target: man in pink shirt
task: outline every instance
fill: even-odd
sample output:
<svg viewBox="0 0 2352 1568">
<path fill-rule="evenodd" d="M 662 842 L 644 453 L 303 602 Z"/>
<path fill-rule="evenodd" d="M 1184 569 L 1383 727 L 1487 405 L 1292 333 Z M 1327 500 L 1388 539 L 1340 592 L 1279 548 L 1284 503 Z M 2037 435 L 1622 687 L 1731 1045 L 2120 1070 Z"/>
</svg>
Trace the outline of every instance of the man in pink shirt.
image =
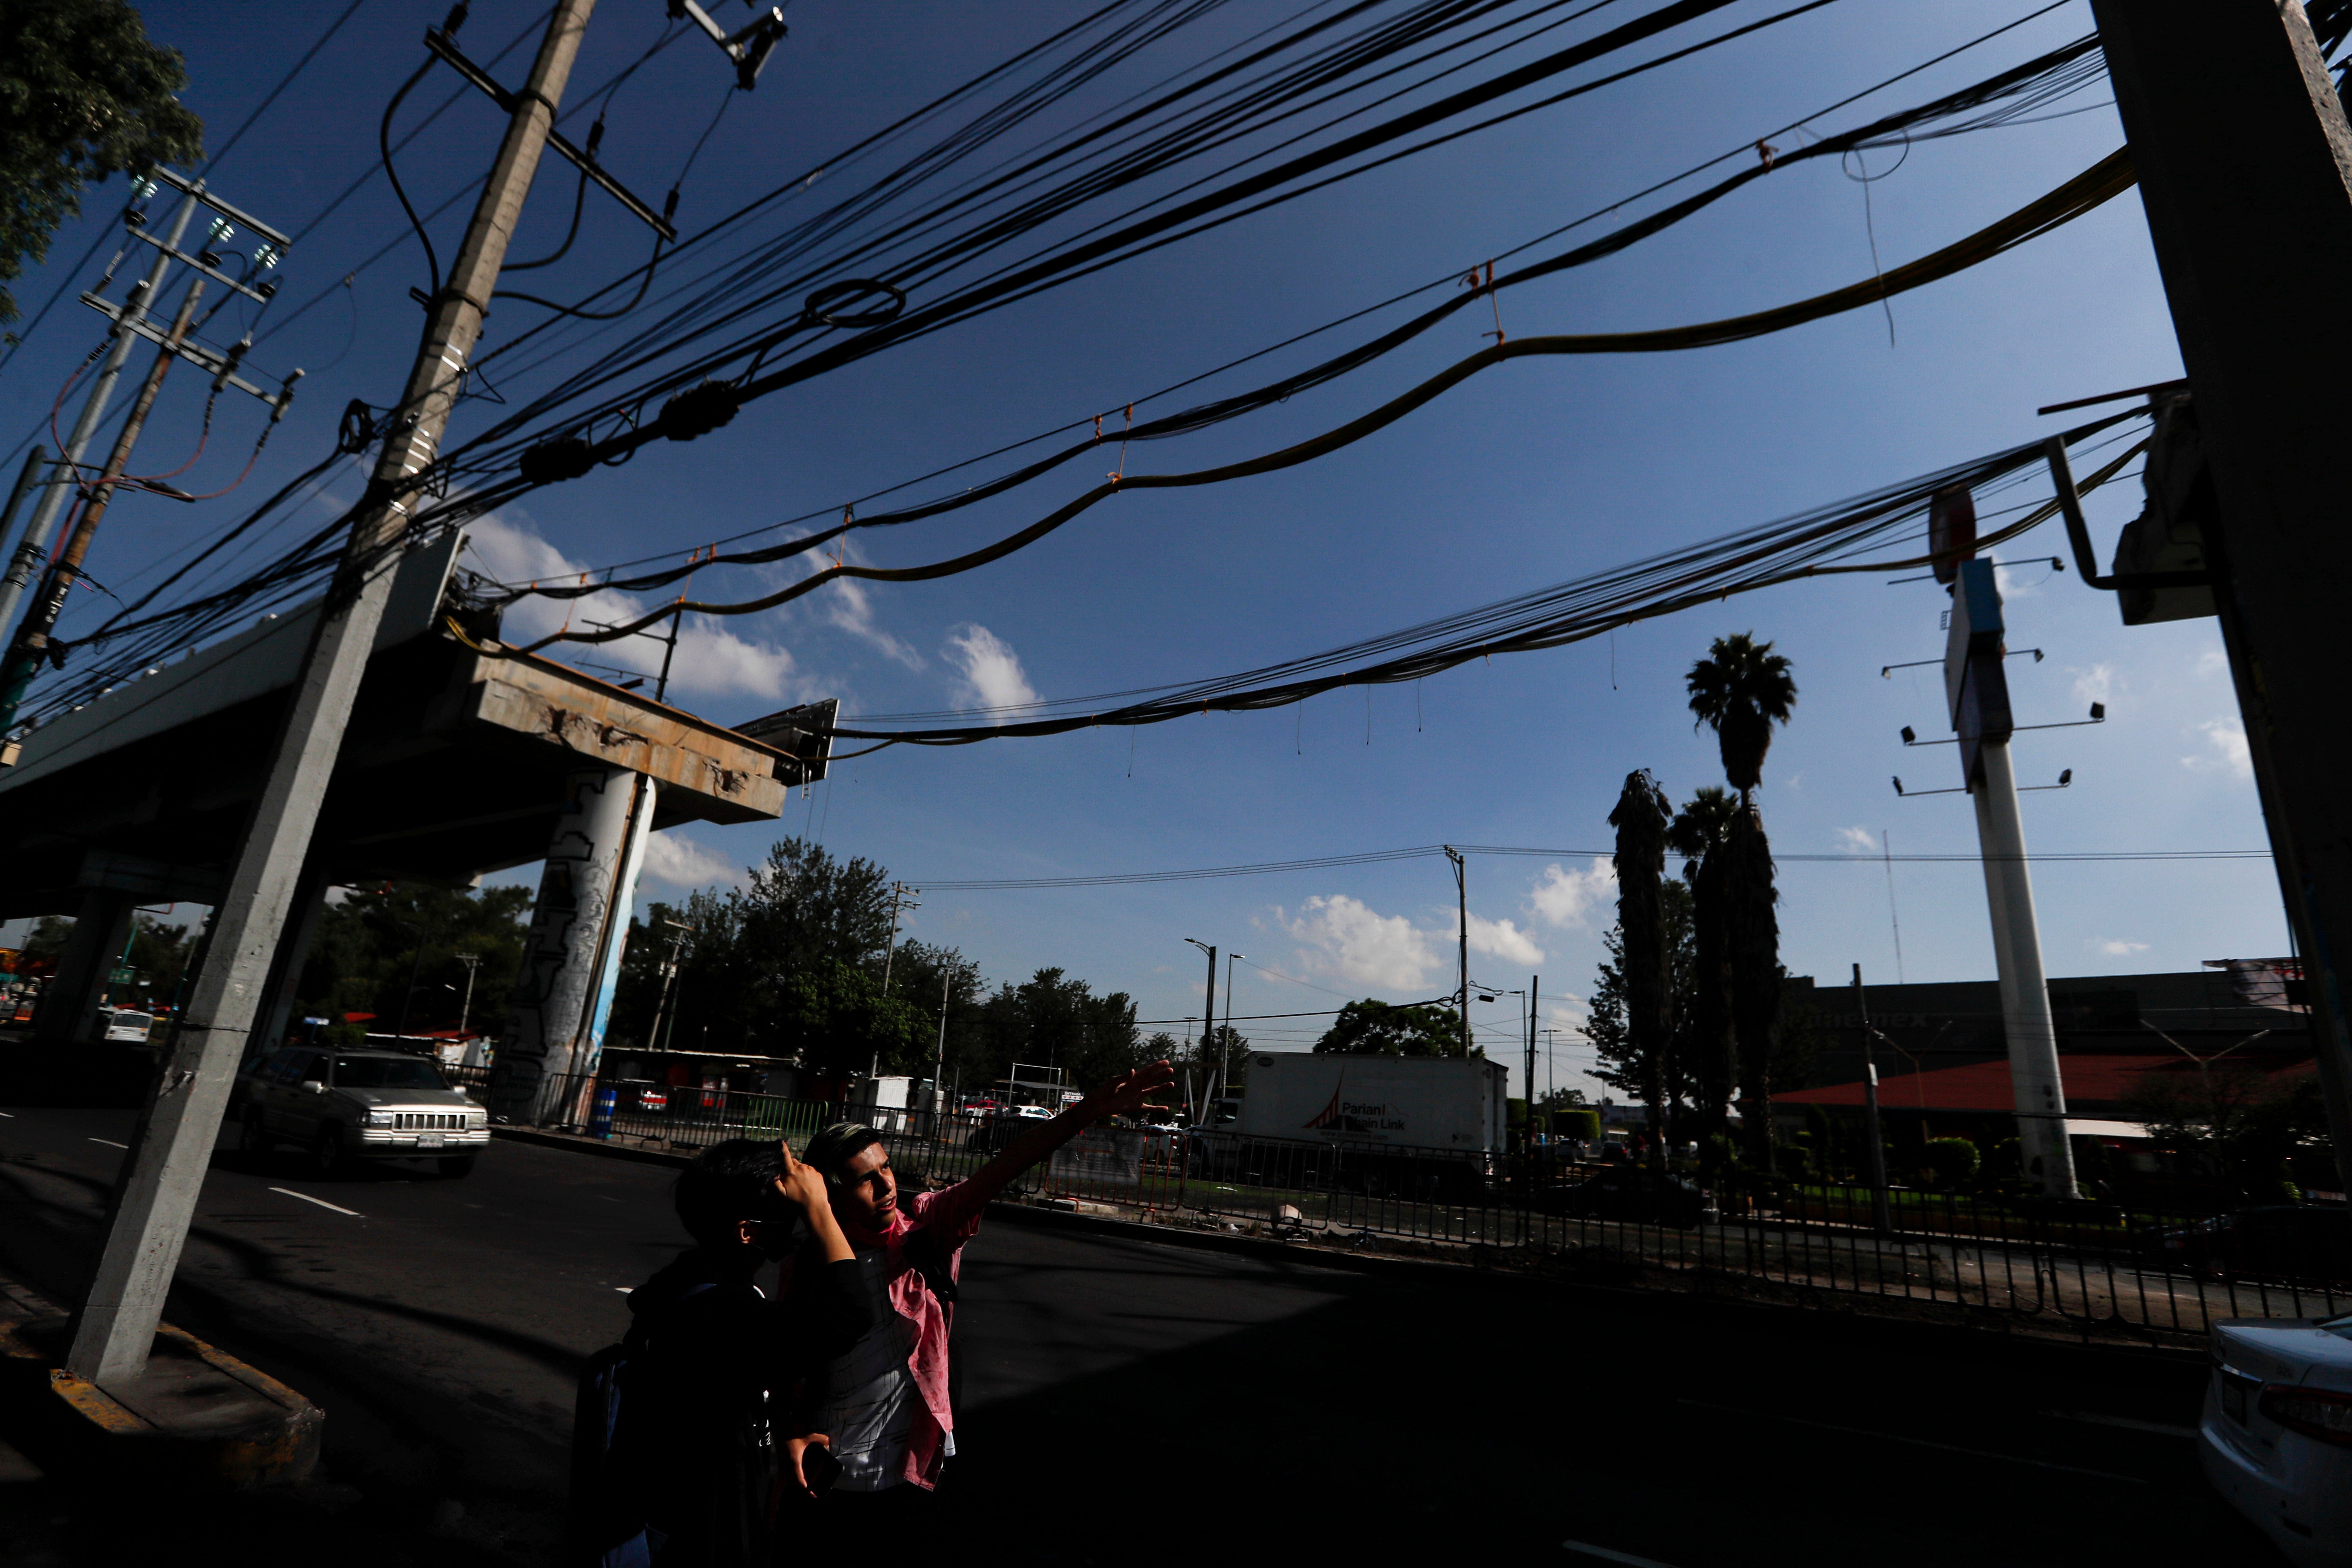
<svg viewBox="0 0 2352 1568">
<path fill-rule="evenodd" d="M 827 1516 L 898 1511 L 931 1490 L 954 1447 L 954 1418 L 949 1386 L 949 1349 L 961 1249 L 976 1234 L 985 1205 L 1014 1179 L 1105 1116 L 1135 1113 L 1175 1079 L 1170 1063 L 1160 1061 L 1119 1075 L 1053 1119 L 1037 1121 L 971 1177 L 942 1191 L 900 1194 L 881 1132 L 859 1123 L 836 1124 L 811 1140 L 803 1158 L 827 1178 L 834 1214 L 854 1250 L 874 1311 L 874 1328 L 831 1362 L 795 1411 L 800 1436 L 783 1446 L 794 1470 L 805 1444 L 823 1442 L 840 1463 L 841 1474 L 818 1513 Z"/>
</svg>

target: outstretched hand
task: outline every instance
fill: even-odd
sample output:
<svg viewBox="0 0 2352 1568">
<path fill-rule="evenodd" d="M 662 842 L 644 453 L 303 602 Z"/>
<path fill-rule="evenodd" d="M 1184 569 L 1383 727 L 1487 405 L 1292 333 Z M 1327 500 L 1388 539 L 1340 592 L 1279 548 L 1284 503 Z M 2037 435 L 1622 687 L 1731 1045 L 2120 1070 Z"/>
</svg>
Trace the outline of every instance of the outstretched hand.
<svg viewBox="0 0 2352 1568">
<path fill-rule="evenodd" d="M 1087 1120 L 1114 1115 L 1131 1115 L 1151 1104 L 1150 1097 L 1174 1085 L 1176 1074 L 1171 1063 L 1164 1059 L 1133 1068 L 1102 1084 L 1082 1100 L 1078 1109 Z"/>
<path fill-rule="evenodd" d="M 786 1199 L 811 1215 L 821 1210 L 829 1210 L 830 1196 L 824 1176 L 813 1166 L 793 1157 L 787 1144 L 780 1142 L 779 1147 L 784 1168 L 777 1179 L 777 1186 Z"/>
</svg>

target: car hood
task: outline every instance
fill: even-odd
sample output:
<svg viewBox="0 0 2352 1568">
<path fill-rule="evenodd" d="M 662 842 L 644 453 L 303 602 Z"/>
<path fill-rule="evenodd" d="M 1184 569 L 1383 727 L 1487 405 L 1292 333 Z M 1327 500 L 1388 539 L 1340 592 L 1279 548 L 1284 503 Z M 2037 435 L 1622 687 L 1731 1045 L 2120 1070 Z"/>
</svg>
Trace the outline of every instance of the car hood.
<svg viewBox="0 0 2352 1568">
<path fill-rule="evenodd" d="M 474 1103 L 460 1092 L 454 1090 L 339 1089 L 332 1091 L 336 1096 L 371 1110 L 399 1109 L 436 1110 L 474 1110 Z"/>
</svg>

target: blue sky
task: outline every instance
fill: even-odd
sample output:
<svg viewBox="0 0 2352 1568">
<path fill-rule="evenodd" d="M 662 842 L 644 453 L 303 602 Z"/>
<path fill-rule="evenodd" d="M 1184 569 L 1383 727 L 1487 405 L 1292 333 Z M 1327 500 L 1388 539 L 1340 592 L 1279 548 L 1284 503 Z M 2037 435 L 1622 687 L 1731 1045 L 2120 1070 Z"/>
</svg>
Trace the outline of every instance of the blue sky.
<svg viewBox="0 0 2352 1568">
<path fill-rule="evenodd" d="M 675 697 L 730 722 L 820 695 L 857 714 L 1087 694 L 1249 668 L 1812 507 L 2060 428 L 2037 405 L 2169 378 L 2179 362 L 2136 194 L 1890 308 L 1859 311 L 1737 346 L 1671 354 L 1515 362 L 1471 381 L 1379 436 L 1302 468 L 1214 488 L 1122 495 L 1008 562 L 938 584 L 822 591 L 770 616 L 688 628 Z M 1890 774 L 1918 789 L 1957 783 L 1949 747 L 1906 752 L 1896 731 L 1946 733 L 1935 671 L 1878 671 L 1941 652 L 1934 584 L 1856 576 L 1758 594 L 1581 644 L 1276 711 L 869 757 L 844 764 L 773 826 L 678 829 L 660 841 L 646 896 L 727 879 L 789 829 L 915 881 L 1137 871 L 1334 855 L 1449 841 L 1581 851 L 1470 862 L 1474 977 L 1516 988 L 1540 972 L 1548 1026 L 1573 1027 L 1612 916 L 1606 816 L 1630 768 L 1653 768 L 1677 799 L 1721 777 L 1711 736 L 1692 732 L 1681 678 L 1715 636 L 1750 629 L 1794 659 L 1801 704 L 1769 762 L 1762 808 L 1782 854 L 1973 850 L 1965 798 L 1896 799 Z M 2033 4 L 1845 0 L 1753 37 L 1332 188 L 753 405 L 723 432 L 530 497 L 477 527 L 477 554 L 509 575 L 547 576 L 774 523 L 1088 416 L 1509 247 L 2033 9 Z M 1136 995 L 1150 1019 L 1197 1014 L 1202 967 L 1185 936 L 1240 950 L 1238 1011 L 1262 1015 L 1438 994 L 1453 984 L 1452 876 L 1435 858 L 1309 873 L 1068 890 L 926 893 L 910 934 L 965 950 L 996 980 L 1050 965 Z M 1774 173 L 1692 221 L 1604 262 L 1503 296 L 1513 334 L 1675 326 L 1773 306 L 1871 276 L 1959 237 L 2082 171 L 2122 142 L 2103 83 L 2057 107 L 2088 111 L 1920 145 L 1867 192 L 1826 158 Z M 2010 573 L 2011 644 L 2047 652 L 2011 666 L 2020 722 L 2069 721 L 2103 700 L 2108 724 L 2020 737 L 2021 782 L 2075 781 L 2026 801 L 2035 850 L 2256 849 L 2265 843 L 2212 621 L 2125 629 L 2109 597 L 2030 563 Z M 732 101 L 683 190 L 688 229 L 1081 13 L 1080 5 L 800 3 L 759 90 Z M 2046 963 L 2054 975 L 2142 972 L 2283 951 L 2285 936 L 2267 861 L 2037 866 Z M 372 0 L 213 176 L 231 201 L 295 227 L 372 163 L 377 116 L 442 7 Z M 256 350 L 264 371 L 312 370 L 243 496 L 316 461 L 347 399 L 391 400 L 414 347 L 422 260 L 411 241 Z M 225 135 L 341 6 L 146 5 L 150 31 L 188 55 L 191 104 Z M 1468 312 L 1378 365 L 1212 432 L 1137 449 L 1129 471 L 1189 469 L 1276 447 L 1340 422 L 1478 347 L 1490 321 Z M 1783 957 L 1795 973 L 1892 981 L 1898 970 L 1885 868 L 1864 860 L 1782 866 Z M 613 100 L 604 155 L 656 202 L 719 103 L 721 61 L 691 39 L 650 64 Z M 1991 975 L 1981 878 L 1969 864 L 1895 864 L 1891 896 L 1910 981 Z M 856 546 L 860 560 L 899 565 L 969 549 L 1059 505 L 1095 478 L 1081 463 L 1005 497 Z M 295 248 L 273 321 L 338 281 L 405 226 L 378 181 Z M 0 374 L 0 434 L 29 433 L 98 336 L 98 317 L 68 299 Z M 2068 5 L 1817 128 L 1830 132 L 1958 86 L 2090 30 L 2087 5 Z M 238 513 L 135 498 L 117 505 L 90 564 L 111 587 Z M 498 130 L 488 106 L 462 104 L 404 156 L 411 188 L 436 204 L 487 161 Z M 1069 106 L 1086 114 L 1297 7 L 1234 5 Z M 533 291 L 583 291 L 643 258 L 642 229 L 592 195 L 579 248 Z M 599 82 L 654 40 L 659 8 L 602 6 L 577 80 Z M 211 489 L 234 476 L 257 420 L 237 407 L 184 485 Z M 188 450 L 199 402 L 192 379 L 169 390 L 141 458 Z M 549 249 L 569 216 L 569 182 L 542 177 L 516 251 Z M 529 6 L 481 0 L 464 37 L 479 58 L 523 28 Z M 2089 507 L 2103 551 L 2138 498 L 2119 484 Z M 1207 385 L 1219 394 L 1307 360 L 1338 334 Z M 1318 1026 L 1305 1018 L 1243 1026 L 1261 1042 L 1306 1044 Z M 2004 549 L 2004 560 L 2064 551 L 2054 525 Z M 1478 1008 L 1500 1047 L 1517 1039 L 1507 1002 Z M 541 313 L 501 304 L 488 345 Z M 62 267 L 99 231 L 74 225 L 52 251 Z M 54 267 L 16 285 L 28 307 L 56 285 Z M 1590 1058 L 1562 1036 L 1558 1082 Z M 422 85 L 409 112 L 450 90 L 446 71 Z M 357 490 L 346 472 L 306 519 Z M 465 204 L 434 227 L 446 257 Z"/>
</svg>

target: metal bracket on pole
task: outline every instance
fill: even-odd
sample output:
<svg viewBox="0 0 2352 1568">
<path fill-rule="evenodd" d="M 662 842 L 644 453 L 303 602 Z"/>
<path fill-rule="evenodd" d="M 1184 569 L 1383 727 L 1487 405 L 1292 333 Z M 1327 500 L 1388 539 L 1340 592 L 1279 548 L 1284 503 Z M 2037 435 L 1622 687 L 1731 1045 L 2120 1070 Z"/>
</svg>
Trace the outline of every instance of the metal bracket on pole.
<svg viewBox="0 0 2352 1568">
<path fill-rule="evenodd" d="M 551 128 L 547 133 L 547 145 L 581 169 L 583 173 L 669 243 L 676 243 L 677 232 L 673 225 L 604 171 L 590 154 Z M 520 100 L 469 59 L 457 47 L 452 39 L 438 29 L 429 29 L 425 37 L 425 47 L 511 116 Z"/>
<path fill-rule="evenodd" d="M 789 34 L 780 7 L 773 8 L 731 36 L 694 0 L 669 0 L 668 15 L 673 20 L 691 20 L 736 63 L 739 90 L 751 90 L 775 45 Z"/>
<path fill-rule="evenodd" d="M 2066 453 L 2063 437 L 2053 436 L 2045 444 L 2045 453 L 2079 574 L 2086 584 L 2105 591 L 2211 586 L 2214 580 L 2208 572 L 2192 571 L 2100 574 Z"/>
<path fill-rule="evenodd" d="M 306 373 L 298 369 L 289 375 L 278 392 L 270 393 L 234 374 L 243 355 L 235 350 L 224 355 L 190 338 L 173 342 L 170 332 L 142 315 L 128 315 L 126 310 L 87 290 L 80 297 L 82 301 L 136 335 L 165 348 L 214 378 L 215 386 L 231 386 L 273 406 L 274 417 L 281 417 L 291 397 L 293 386 Z"/>
</svg>

